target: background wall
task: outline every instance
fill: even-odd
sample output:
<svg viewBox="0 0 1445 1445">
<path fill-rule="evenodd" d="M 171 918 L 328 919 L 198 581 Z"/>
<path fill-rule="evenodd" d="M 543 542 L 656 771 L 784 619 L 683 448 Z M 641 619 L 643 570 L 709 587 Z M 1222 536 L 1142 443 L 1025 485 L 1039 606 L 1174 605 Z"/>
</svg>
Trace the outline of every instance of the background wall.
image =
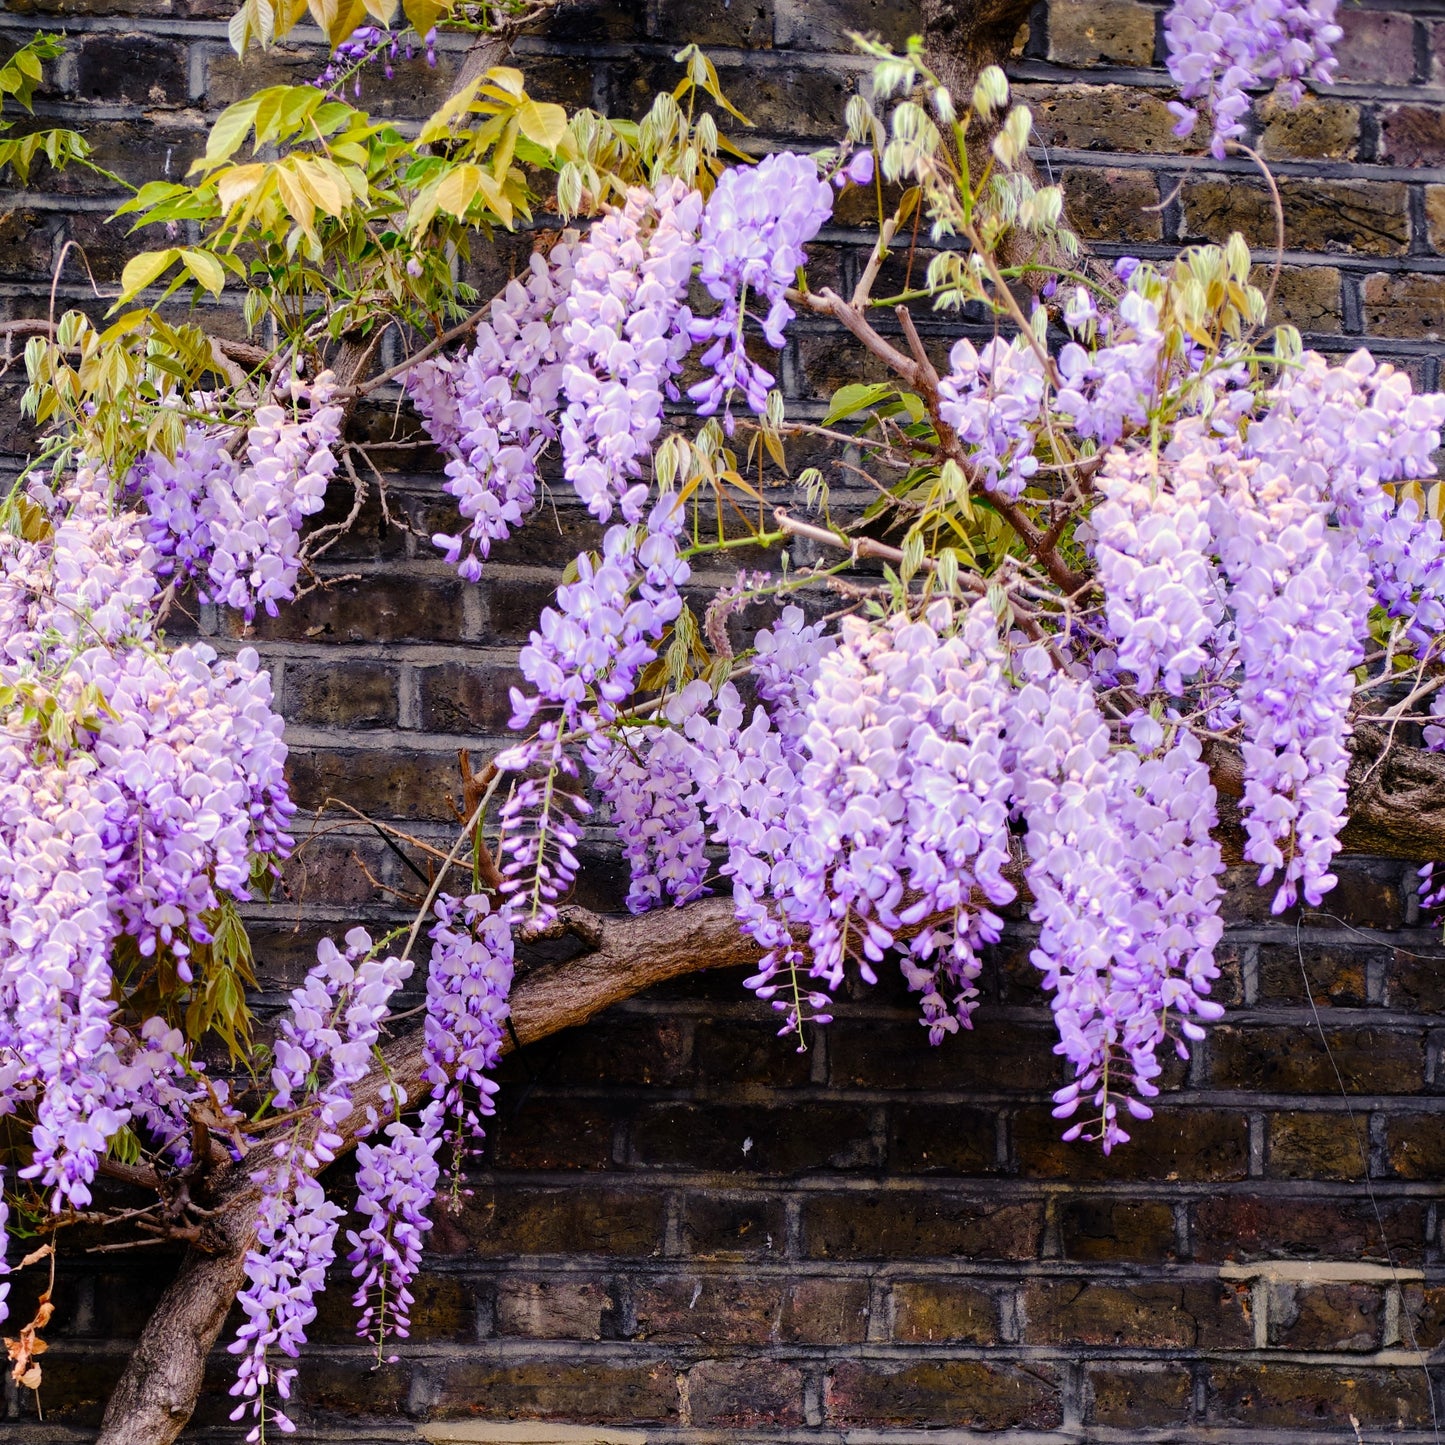
<svg viewBox="0 0 1445 1445">
<path fill-rule="evenodd" d="M 1303 1441 L 1352 1439 L 1352 1414 L 1369 1441 L 1435 1440 L 1429 1382 L 1409 1341 L 1431 1352 L 1445 1335 L 1439 1182 L 1445 1170 L 1445 985 L 1440 951 L 1415 924 L 1408 868 L 1355 859 L 1322 914 L 1270 920 L 1266 897 L 1236 877 L 1221 994 L 1232 1009 L 1187 1066 L 1174 1067 L 1164 1108 L 1112 1159 L 1059 1141 L 1047 1098 L 1061 1078 L 1021 926 L 991 960 L 975 1034 L 931 1051 L 895 984 L 850 999 L 805 1055 L 790 1052 L 730 975 L 654 993 L 511 1061 L 488 1157 L 460 1214 L 439 1216 L 409 1342 L 379 1371 L 354 1339 L 340 1279 L 303 1363 L 303 1439 L 414 1440 L 415 1422 L 447 1415 L 639 1424 L 649 1441 L 934 1441 L 996 1430 L 1012 1441 Z M 294 794 L 305 809 L 335 797 L 431 839 L 448 834 L 461 745 L 485 755 L 504 728 L 510 659 L 587 529 L 559 488 L 555 514 L 494 555 L 479 588 L 463 587 L 425 541 L 444 512 L 437 478 L 408 453 L 392 453 L 386 516 L 373 490 L 357 530 L 329 559 L 343 579 L 256 630 L 292 730 Z M 1257 143 L 1280 178 L 1289 224 L 1278 308 L 1326 351 L 1369 344 L 1435 386 L 1445 296 L 1445 7 L 1347 4 L 1340 87 L 1294 112 L 1260 106 Z M 1159 255 L 1237 227 L 1272 245 L 1267 195 L 1248 162 L 1198 159 L 1170 135 L 1153 6 L 1059 2 L 1037 13 L 1012 67 L 1046 142 L 1039 166 L 1063 178 L 1080 231 L 1103 253 Z M 855 26 L 901 41 L 917 18 L 893 0 L 656 0 L 568 6 L 520 51 L 534 94 L 633 112 L 670 78 L 677 43 L 702 41 L 765 145 L 826 143 L 862 70 L 842 36 Z M 183 173 L 214 111 L 269 78 L 314 76 L 321 52 L 292 47 L 240 68 L 224 41 L 229 0 L 12 0 L 0 26 L 8 41 L 63 24 L 71 46 L 42 114 L 86 129 L 103 162 L 136 181 Z M 83 1439 L 169 1265 L 156 1251 L 70 1258 L 62 1275 L 42 1405 L 8 1390 L 0 1440 Z M 251 910 L 271 1000 L 305 970 L 320 931 L 393 917 L 384 889 L 411 881 L 374 832 L 331 809 L 310 834 L 276 906 Z M 59 257 L 58 303 L 94 306 L 90 283 L 113 285 L 130 243 L 103 219 L 116 199 L 78 173 L 0 202 L 0 305 L 7 316 L 44 314 Z M 839 338 L 799 323 L 780 373 L 800 413 L 859 365 Z M 459 51 L 366 83 L 373 108 L 414 115 L 446 93 Z M 848 283 L 868 238 L 835 229 L 815 249 L 818 275 Z M 229 1359 L 221 1357 L 190 1438 L 225 1440 Z M 472 264 L 478 286 L 495 287 L 518 254 L 505 240 Z M 235 621 L 203 608 L 176 624 L 237 646 Z M 21 449 L 13 371 L 0 399 L 4 446 Z M 620 897 L 610 863 L 590 868 L 586 902 Z"/>
</svg>

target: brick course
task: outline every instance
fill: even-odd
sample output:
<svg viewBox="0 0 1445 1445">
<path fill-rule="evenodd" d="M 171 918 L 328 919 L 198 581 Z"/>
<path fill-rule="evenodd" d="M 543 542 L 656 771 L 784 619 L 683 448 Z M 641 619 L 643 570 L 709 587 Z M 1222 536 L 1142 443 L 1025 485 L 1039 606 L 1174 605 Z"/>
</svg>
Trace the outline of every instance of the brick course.
<svg viewBox="0 0 1445 1445">
<path fill-rule="evenodd" d="M 1365 1439 L 1431 1440 L 1430 1384 L 1414 1356 L 1445 1334 L 1439 1183 L 1445 1171 L 1445 951 L 1414 924 L 1406 865 L 1355 859 L 1322 913 L 1274 920 L 1244 871 L 1233 876 L 1220 993 L 1232 1010 L 1187 1065 L 1172 1066 L 1158 1113 L 1112 1158 L 1060 1142 L 1048 1095 L 1063 1079 L 1020 922 L 988 963 L 975 1031 L 930 1051 L 896 983 L 844 998 L 835 1025 L 800 1055 L 776 1038 L 731 975 L 674 984 L 509 1060 L 487 1156 L 458 1212 L 438 1213 L 409 1340 L 381 1370 L 351 1336 L 344 1280 L 332 1287 L 302 1366 L 302 1439 L 410 1440 L 424 1418 L 520 1418 L 636 1425 L 657 1442 L 918 1442 L 921 1431 L 992 1432 L 1023 1441 L 1287 1442 Z M 292 785 L 303 810 L 337 797 L 435 842 L 452 826 L 458 746 L 484 755 L 503 735 L 516 650 L 567 559 L 596 532 L 568 502 L 497 552 L 478 588 L 461 587 L 424 540 L 448 517 L 437 474 L 409 452 L 323 571 L 355 575 L 256 629 L 293 735 Z M 1369 346 L 1437 386 L 1445 300 L 1445 27 L 1433 2 L 1343 8 L 1340 87 L 1292 112 L 1261 98 L 1252 134 L 1278 170 L 1288 215 L 1276 311 L 1327 352 Z M 1158 256 L 1244 228 L 1267 277 L 1275 226 L 1266 191 L 1246 159 L 1216 163 L 1172 135 L 1153 4 L 1060 0 L 1036 10 L 1012 71 L 1039 124 L 1038 164 L 1064 177 L 1078 229 L 1100 253 Z M 907 0 L 747 0 L 629 4 L 582 0 L 518 48 L 535 94 L 567 103 L 633 110 L 670 76 L 677 43 L 705 42 L 764 146 L 829 140 L 862 69 L 843 35 L 860 26 L 899 41 L 918 20 Z M 87 130 L 103 161 L 136 182 L 185 172 L 215 109 L 260 84 L 314 75 L 321 52 L 305 37 L 242 69 L 225 45 L 226 0 L 12 0 L 0 21 L 5 42 L 63 22 L 72 42 L 40 113 Z M 41 1425 L 30 1400 L 9 1396 L 0 1442 L 84 1438 L 165 1270 L 153 1254 L 72 1258 L 61 1273 Z M 406 888 L 406 871 L 370 830 L 331 815 L 288 870 L 286 900 L 251 912 L 270 1003 L 301 974 L 321 931 L 394 916 L 382 888 Z M 132 242 L 103 219 L 115 198 L 80 172 L 0 205 L 0 307 L 8 317 L 45 311 L 51 266 L 73 240 L 100 282 L 115 277 Z M 800 409 L 859 371 L 855 352 L 803 320 L 780 369 Z M 445 93 L 461 51 L 448 41 L 435 73 L 416 61 L 370 93 L 382 113 L 415 114 Z M 227 1359 L 220 1357 L 188 1438 L 228 1440 Z M 855 276 L 866 237 L 840 226 L 817 246 L 843 285 Z M 617 865 L 590 839 L 583 902 L 616 901 Z M 521 248 L 502 237 L 467 266 L 483 288 L 506 277 Z M 173 625 L 239 646 L 236 621 L 202 607 Z M 73 249 L 57 287 L 61 302 L 98 310 Z M 14 376 L 4 379 L 5 447 L 17 448 Z M 940 354 L 950 333 L 941 322 L 925 328 Z M 389 407 L 360 422 L 386 436 Z"/>
</svg>

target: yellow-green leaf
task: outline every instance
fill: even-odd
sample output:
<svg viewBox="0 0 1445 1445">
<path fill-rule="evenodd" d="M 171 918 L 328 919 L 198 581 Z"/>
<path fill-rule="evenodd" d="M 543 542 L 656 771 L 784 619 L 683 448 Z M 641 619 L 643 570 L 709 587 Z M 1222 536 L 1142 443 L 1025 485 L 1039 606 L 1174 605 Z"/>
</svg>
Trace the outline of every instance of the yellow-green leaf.
<svg viewBox="0 0 1445 1445">
<path fill-rule="evenodd" d="M 459 218 L 463 217 L 475 198 L 482 184 L 483 174 L 479 167 L 471 164 L 462 164 L 454 168 L 438 185 L 435 195 L 435 202 L 437 207 Z"/>
<path fill-rule="evenodd" d="M 240 166 L 231 167 L 222 172 L 215 180 L 218 198 L 224 211 L 228 212 L 237 204 L 251 194 L 264 177 L 267 170 L 265 163 L 255 162 Z"/>
<path fill-rule="evenodd" d="M 545 147 L 550 151 L 555 151 L 567 132 L 567 116 L 563 107 L 557 104 L 537 102 L 529 99 L 517 109 L 516 118 L 522 134 L 532 141 Z"/>
<path fill-rule="evenodd" d="M 180 252 L 180 259 L 185 270 L 205 289 L 213 295 L 219 295 L 224 286 L 225 274 L 221 263 L 216 257 L 204 251 L 187 248 Z"/>
<path fill-rule="evenodd" d="M 143 252 L 132 258 L 126 265 L 123 272 L 121 302 L 126 302 L 156 281 L 175 262 L 178 252 L 176 247 L 164 250 Z"/>
<path fill-rule="evenodd" d="M 251 129 L 261 105 L 276 93 L 274 89 L 261 91 L 227 108 L 212 127 L 208 140 L 205 154 L 201 161 L 193 163 L 192 170 L 207 168 L 228 160 L 240 146 Z"/>
<path fill-rule="evenodd" d="M 425 36 L 451 8 L 447 0 L 402 0 L 403 10 L 408 21 L 420 36 Z"/>
</svg>

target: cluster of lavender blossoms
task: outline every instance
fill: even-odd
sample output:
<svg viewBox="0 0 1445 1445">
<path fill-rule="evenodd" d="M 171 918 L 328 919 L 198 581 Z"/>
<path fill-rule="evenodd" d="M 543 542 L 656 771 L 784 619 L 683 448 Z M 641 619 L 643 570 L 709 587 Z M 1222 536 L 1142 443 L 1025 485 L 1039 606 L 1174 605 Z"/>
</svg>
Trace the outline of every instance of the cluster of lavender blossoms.
<svg viewBox="0 0 1445 1445">
<path fill-rule="evenodd" d="M 180 583 L 196 579 L 202 599 L 237 609 L 251 622 L 259 606 L 275 617 L 279 602 L 292 599 L 301 566 L 301 526 L 321 509 L 327 485 L 334 474 L 342 408 L 331 400 L 334 388 L 329 372 L 308 386 L 292 381 L 288 406 L 275 402 L 257 407 L 245 438 L 245 462 L 233 455 L 234 429 L 190 426 L 173 460 L 155 452 L 143 458 L 128 483 L 140 496 L 146 512 L 145 534 L 157 554 L 156 573 Z"/>
<path fill-rule="evenodd" d="M 1328 85 L 1337 69 L 1331 48 L 1343 33 L 1336 23 L 1337 0 L 1190 0 L 1175 0 L 1164 20 L 1169 69 L 1185 101 L 1206 103 L 1213 119 L 1212 155 L 1223 159 L 1227 142 L 1242 136 L 1249 103 L 1248 89 L 1279 82 L 1281 98 L 1290 106 L 1299 105 L 1305 80 Z M 1177 116 L 1176 135 L 1187 136 L 1193 131 L 1199 115 L 1194 106 L 1172 101 L 1169 109 Z"/>
</svg>

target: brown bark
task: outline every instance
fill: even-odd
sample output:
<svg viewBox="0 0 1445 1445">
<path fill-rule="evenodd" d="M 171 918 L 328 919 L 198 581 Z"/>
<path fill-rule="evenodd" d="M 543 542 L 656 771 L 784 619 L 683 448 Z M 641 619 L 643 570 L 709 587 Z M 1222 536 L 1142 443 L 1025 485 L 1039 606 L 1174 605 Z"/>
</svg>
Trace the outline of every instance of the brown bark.
<svg viewBox="0 0 1445 1445">
<path fill-rule="evenodd" d="M 242 1165 L 219 1183 L 220 1210 L 207 1229 L 210 1253 L 189 1249 L 176 1278 L 154 1311 L 107 1406 L 97 1445 L 170 1445 L 188 1422 L 201 1388 L 206 1361 L 244 1278 L 244 1258 L 255 1238 L 257 1193 Z M 582 1022 L 609 1006 L 668 979 L 709 968 L 740 966 L 757 960 L 760 951 L 734 925 L 730 901 L 712 898 L 684 909 L 634 918 L 602 919 L 597 950 L 568 962 L 534 968 L 519 979 L 513 993 L 513 1019 L 518 1038 L 525 1045 Z M 421 1032 L 418 1028 L 384 1049 L 389 1074 L 414 1098 L 421 1096 Z M 352 1148 L 369 1104 L 380 1109 L 390 1086 L 379 1068 L 358 1088 L 344 1148 Z"/>
<path fill-rule="evenodd" d="M 961 106 L 967 104 L 978 74 L 989 65 L 1003 66 L 1007 62 L 1015 36 L 1033 8 L 1034 0 L 923 0 L 924 40 L 931 67 Z"/>
</svg>

